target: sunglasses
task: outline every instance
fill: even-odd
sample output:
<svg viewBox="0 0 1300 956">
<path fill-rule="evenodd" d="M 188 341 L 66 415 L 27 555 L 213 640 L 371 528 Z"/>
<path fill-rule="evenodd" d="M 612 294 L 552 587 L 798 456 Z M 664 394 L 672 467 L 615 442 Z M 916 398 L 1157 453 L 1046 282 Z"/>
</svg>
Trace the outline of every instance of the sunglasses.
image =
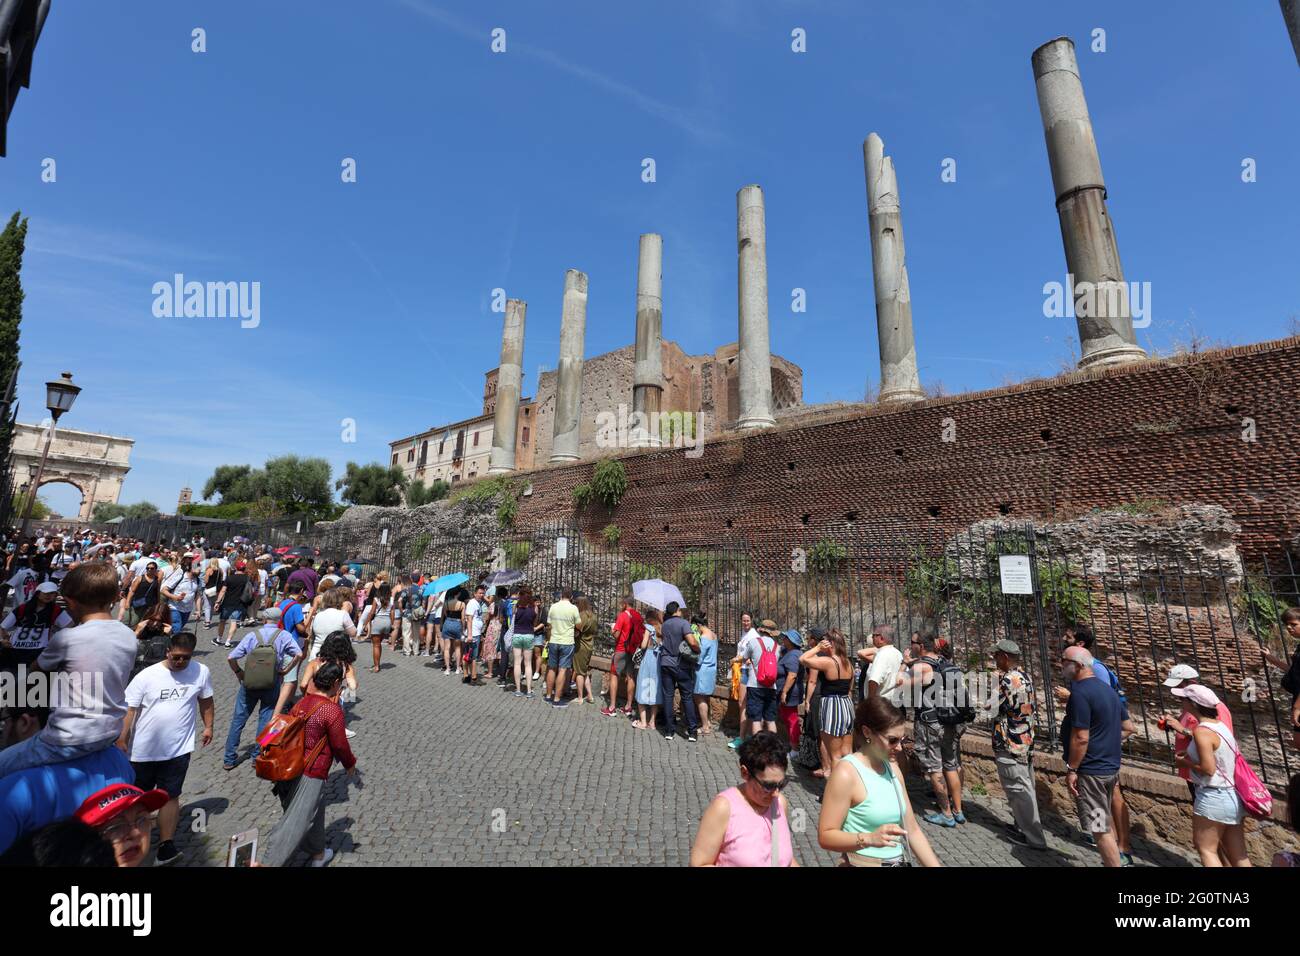
<svg viewBox="0 0 1300 956">
<path fill-rule="evenodd" d="M 768 792 L 776 792 L 784 789 L 790 781 L 787 776 L 778 782 L 769 782 L 753 777 L 749 778 Z"/>
<path fill-rule="evenodd" d="M 168 659 L 175 663 L 187 663 L 192 660 L 192 654 L 179 655 L 175 654 L 168 654 Z"/>
</svg>

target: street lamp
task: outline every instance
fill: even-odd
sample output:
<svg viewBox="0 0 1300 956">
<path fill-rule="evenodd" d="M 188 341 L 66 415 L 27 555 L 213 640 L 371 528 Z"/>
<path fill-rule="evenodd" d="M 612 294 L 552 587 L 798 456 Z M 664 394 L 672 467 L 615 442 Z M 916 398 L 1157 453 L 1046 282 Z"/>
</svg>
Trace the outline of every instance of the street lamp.
<svg viewBox="0 0 1300 956">
<path fill-rule="evenodd" d="M 46 405 L 52 417 L 41 460 L 30 487 L 20 531 L 20 537 L 26 537 L 33 508 L 54 435 L 56 423 L 64 413 L 70 410 L 81 388 L 72 382 L 71 372 L 63 372 L 60 379 L 46 383 L 47 397 Z"/>
</svg>

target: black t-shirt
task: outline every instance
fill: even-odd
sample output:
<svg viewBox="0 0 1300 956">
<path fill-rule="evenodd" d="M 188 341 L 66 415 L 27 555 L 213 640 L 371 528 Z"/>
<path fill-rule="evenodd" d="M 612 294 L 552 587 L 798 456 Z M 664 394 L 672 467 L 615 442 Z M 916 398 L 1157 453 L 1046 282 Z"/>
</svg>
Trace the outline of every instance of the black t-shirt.
<svg viewBox="0 0 1300 956">
<path fill-rule="evenodd" d="M 225 584 L 226 592 L 224 602 L 230 605 L 243 604 L 243 588 L 249 579 L 247 575 L 236 571 L 226 578 Z"/>
</svg>

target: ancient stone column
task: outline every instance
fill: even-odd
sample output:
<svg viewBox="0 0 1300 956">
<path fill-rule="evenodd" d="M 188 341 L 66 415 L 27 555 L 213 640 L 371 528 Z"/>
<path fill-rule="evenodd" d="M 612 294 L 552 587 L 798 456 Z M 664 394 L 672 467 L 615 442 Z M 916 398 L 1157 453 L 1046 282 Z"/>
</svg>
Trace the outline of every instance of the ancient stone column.
<svg viewBox="0 0 1300 956">
<path fill-rule="evenodd" d="M 863 143 L 881 372 L 879 401 L 913 401 L 923 399 L 916 358 L 898 188 L 892 159 L 884 155 L 882 139 L 874 131 Z"/>
<path fill-rule="evenodd" d="M 581 382 L 583 369 L 588 277 L 581 271 L 570 269 L 565 274 L 563 297 L 559 363 L 557 373 L 556 400 L 553 427 L 551 463 L 579 460 L 581 393 Z"/>
<path fill-rule="evenodd" d="M 649 421 L 657 421 L 662 407 L 663 382 L 662 357 L 662 236 L 649 232 L 640 236 L 636 305 L 636 321 L 633 411 L 645 415 Z M 660 437 L 653 428 L 640 443 L 657 444 Z"/>
<path fill-rule="evenodd" d="M 498 373 L 492 447 L 489 462 L 488 474 L 514 471 L 518 411 L 521 394 L 526 302 L 515 299 L 507 299 Z"/>
<path fill-rule="evenodd" d="M 771 369 L 768 309 L 764 197 L 759 185 L 748 185 L 739 190 L 737 199 L 739 355 L 738 360 L 739 409 L 737 428 L 773 427 L 775 421 L 771 413 Z"/>
<path fill-rule="evenodd" d="M 1291 40 L 1298 64 L 1300 64 L 1300 4 L 1295 0 L 1280 0 L 1280 6 Z"/>
<path fill-rule="evenodd" d="M 1146 358 L 1146 353 L 1136 343 L 1127 286 L 1120 261 L 1114 229 L 1106 207 L 1106 190 L 1072 40 L 1061 36 L 1034 50 L 1032 62 L 1056 199 L 1081 346 L 1080 367 L 1123 363 Z"/>
</svg>

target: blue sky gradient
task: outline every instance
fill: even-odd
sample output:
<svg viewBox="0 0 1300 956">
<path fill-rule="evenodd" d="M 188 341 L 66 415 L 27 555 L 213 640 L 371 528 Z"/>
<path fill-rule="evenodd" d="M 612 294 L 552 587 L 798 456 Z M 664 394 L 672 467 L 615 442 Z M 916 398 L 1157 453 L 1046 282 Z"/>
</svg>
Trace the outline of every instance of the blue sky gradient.
<svg viewBox="0 0 1300 956">
<path fill-rule="evenodd" d="M 1159 350 L 1196 335 L 1231 344 L 1285 336 L 1300 314 L 1300 126 L 1296 122 L 1300 75 L 1276 1 L 1182 3 L 700 0 L 646 4 L 369 0 L 363 10 L 344 2 L 56 2 L 37 51 L 32 87 L 18 98 L 0 171 L 0 211 L 30 215 L 20 397 L 26 422 L 43 418 L 43 382 L 66 368 L 86 390 L 64 424 L 137 439 L 122 502 L 147 499 L 170 511 L 183 484 L 199 489 L 214 467 L 291 452 L 326 456 L 340 474 L 346 461 L 385 460 L 386 441 L 478 413 L 484 371 L 497 365 L 501 316 L 489 310 L 493 287 L 528 301 L 524 392 L 533 393 L 538 366 L 555 366 L 564 270 L 589 273 L 588 356 L 632 342 L 638 234 L 664 234 L 664 334 L 692 353 L 736 339 L 735 191 L 756 182 L 766 191 L 772 349 L 804 368 L 805 401 L 859 400 L 879 372 L 861 143 L 871 130 L 882 135 L 899 177 L 921 379 L 959 392 L 1058 371 L 1077 342 L 1073 320 L 1043 317 L 1043 283 L 1064 278 L 1065 267 L 1030 63 L 1032 49 L 1061 33 L 1075 40 L 1128 280 L 1152 283 L 1153 324 L 1138 339 Z M 261 282 L 261 325 L 245 330 L 236 319 L 154 318 L 151 286 L 179 272 L 194 280 Z M 76 492 L 46 488 L 59 511 L 76 507 Z M 342 158 L 357 159 L 358 183 L 340 182 Z M 506 29 L 507 53 L 490 52 L 492 28 Z M 191 52 L 192 28 L 206 29 L 208 52 Z M 791 52 L 793 28 L 807 30 L 807 53 Z M 57 183 L 41 182 L 43 158 L 57 160 Z M 790 311 L 793 288 L 806 289 L 807 313 Z M 1241 182 L 1243 158 L 1257 161 L 1258 182 Z M 642 158 L 655 158 L 657 182 L 641 182 Z M 1106 52 L 1090 52 L 1093 28 L 1106 29 Z M 957 160 L 957 182 L 940 181 L 941 162 Z M 357 442 L 342 441 L 345 418 L 356 420 Z"/>
</svg>

